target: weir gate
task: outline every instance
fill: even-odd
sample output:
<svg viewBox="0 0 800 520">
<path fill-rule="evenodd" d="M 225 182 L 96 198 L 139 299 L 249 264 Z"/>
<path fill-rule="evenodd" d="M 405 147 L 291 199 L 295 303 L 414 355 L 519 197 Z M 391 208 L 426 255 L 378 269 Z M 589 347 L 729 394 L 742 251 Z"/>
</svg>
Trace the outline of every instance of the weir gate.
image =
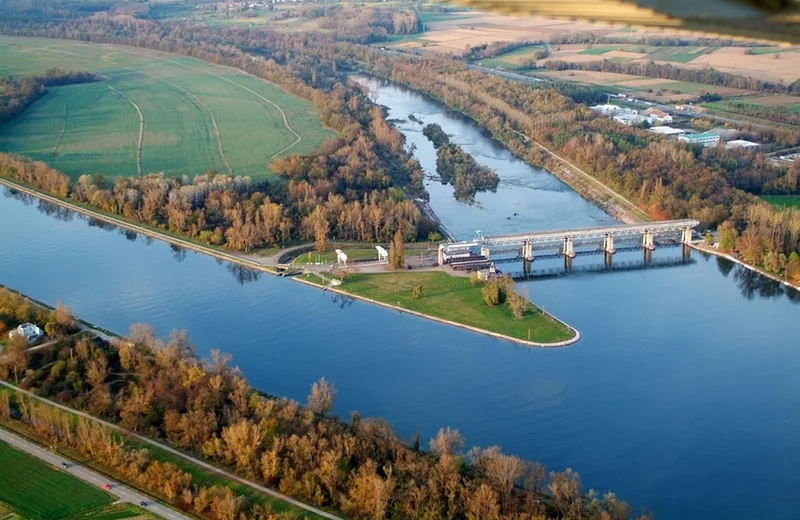
<svg viewBox="0 0 800 520">
<path fill-rule="evenodd" d="M 438 260 L 440 265 L 449 264 L 456 270 L 477 270 L 489 267 L 495 263 L 521 261 L 528 263 L 533 262 L 537 258 L 563 257 L 570 260 L 578 256 L 603 253 L 609 257 L 619 250 L 644 249 L 646 253 L 655 249 L 657 244 L 687 244 L 691 242 L 693 229 L 699 225 L 699 221 L 687 219 L 638 224 L 550 231 L 488 236 L 480 236 L 472 241 L 455 242 L 439 245 Z"/>
</svg>

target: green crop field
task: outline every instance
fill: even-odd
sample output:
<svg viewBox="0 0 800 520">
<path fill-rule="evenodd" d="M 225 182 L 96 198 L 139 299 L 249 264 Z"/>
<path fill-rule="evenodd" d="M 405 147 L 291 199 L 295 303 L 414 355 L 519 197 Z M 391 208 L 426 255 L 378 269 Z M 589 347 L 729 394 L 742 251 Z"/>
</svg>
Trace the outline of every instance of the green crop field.
<svg viewBox="0 0 800 520">
<path fill-rule="evenodd" d="M 482 66 L 492 68 L 504 68 L 510 70 L 517 70 L 519 71 L 526 70 L 524 66 L 525 62 L 534 59 L 534 53 L 545 48 L 542 46 L 529 46 L 520 48 L 514 50 L 497 56 L 493 58 L 489 58 L 478 60 Z"/>
<path fill-rule="evenodd" d="M 597 47 L 592 47 L 582 50 L 577 54 L 588 55 L 601 55 L 611 51 L 616 50 L 615 47 L 607 46 L 601 46 Z"/>
<path fill-rule="evenodd" d="M 0 127 L 0 152 L 16 153 L 47 162 L 75 178 L 84 173 L 102 173 L 110 177 L 162 172 L 168 175 L 195 175 L 210 169 L 258 178 L 269 175 L 268 165 L 276 155 L 310 152 L 336 134 L 322 127 L 313 105 L 269 83 L 235 70 L 184 57 L 134 48 L 67 41 L 6 37 L 0 38 L 0 74 L 22 75 L 42 72 L 54 66 L 70 70 L 90 70 L 106 77 L 103 82 L 54 88 L 21 115 Z"/>
<path fill-rule="evenodd" d="M 777 209 L 782 209 L 786 207 L 792 207 L 800 209 L 800 195 L 763 195 L 761 198 Z"/>
<path fill-rule="evenodd" d="M 61 519 L 109 505 L 114 499 L 108 494 L 65 473 L 57 470 L 35 458 L 17 450 L 0 441 L 0 501 L 16 513 L 30 520 L 52 520 Z"/>
<path fill-rule="evenodd" d="M 485 304 L 481 292 L 482 284 L 474 285 L 467 278 L 451 276 L 443 272 L 429 271 L 425 272 L 407 272 L 380 274 L 357 274 L 347 277 L 339 288 L 344 291 L 440 318 L 521 339 L 549 343 L 566 340 L 572 336 L 571 332 L 561 323 L 544 314 L 538 309 L 525 315 L 522 319 L 515 319 L 506 305 L 490 307 Z M 415 286 L 422 286 L 422 296 L 415 300 L 410 293 Z"/>
</svg>

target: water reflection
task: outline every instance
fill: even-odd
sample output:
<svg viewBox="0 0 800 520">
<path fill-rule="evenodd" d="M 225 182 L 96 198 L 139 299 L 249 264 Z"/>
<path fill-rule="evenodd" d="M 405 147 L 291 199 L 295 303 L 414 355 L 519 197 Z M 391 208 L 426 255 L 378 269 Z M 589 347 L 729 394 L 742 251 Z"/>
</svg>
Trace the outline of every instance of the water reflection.
<svg viewBox="0 0 800 520">
<path fill-rule="evenodd" d="M 257 282 L 261 277 L 261 273 L 254 269 L 235 264 L 219 261 L 219 263 L 224 263 L 227 269 L 234 277 L 239 285 L 244 285 L 247 283 Z"/>
<path fill-rule="evenodd" d="M 173 254 L 173 258 L 175 258 L 181 264 L 186 258 L 186 249 L 178 245 L 174 244 L 170 244 L 170 248 Z"/>
<path fill-rule="evenodd" d="M 721 274 L 726 277 L 732 272 L 733 278 L 743 297 L 748 300 L 752 300 L 757 296 L 762 299 L 772 299 L 779 298 L 785 295 L 788 300 L 794 303 L 800 303 L 800 291 L 787 286 L 780 282 L 770 278 L 723 257 L 716 256 L 716 260 L 718 269 Z M 702 253 L 706 257 L 716 255 L 710 255 Z"/>
</svg>

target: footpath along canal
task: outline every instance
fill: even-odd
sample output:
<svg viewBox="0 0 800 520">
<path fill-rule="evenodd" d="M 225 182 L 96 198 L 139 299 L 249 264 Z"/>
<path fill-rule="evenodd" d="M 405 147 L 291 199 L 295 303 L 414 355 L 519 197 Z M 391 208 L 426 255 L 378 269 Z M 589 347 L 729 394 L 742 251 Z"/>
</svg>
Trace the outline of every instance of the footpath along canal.
<svg viewBox="0 0 800 520">
<path fill-rule="evenodd" d="M 63 300 L 82 318 L 122 334 L 134 322 L 152 323 L 165 336 L 172 328 L 188 330 L 201 355 L 216 347 L 229 352 L 256 388 L 304 402 L 311 383 L 324 375 L 340 389 L 335 412 L 346 418 L 351 411 L 383 416 L 406 438 L 420 431 L 424 444 L 442 425 L 460 429 L 470 445 L 500 445 L 506 451 L 537 460 L 554 469 L 575 468 L 588 488 L 612 490 L 635 506 L 651 509 L 658 519 L 751 518 L 792 519 L 800 507 L 800 475 L 800 348 L 795 324 L 800 313 L 800 294 L 725 260 L 692 252 L 690 261 L 670 268 L 582 274 L 521 284 L 531 300 L 580 329 L 582 340 L 563 349 L 531 349 L 342 297 L 236 266 L 96 222 L 4 189 L 0 190 L 0 282 L 50 304 Z M 406 119 L 411 112 L 425 122 L 437 122 L 476 159 L 497 169 L 502 179 L 497 193 L 479 193 L 475 207 L 451 201 L 452 188 L 431 182 L 431 206 L 457 236 L 467 238 L 478 228 L 486 233 L 605 224 L 611 220 L 548 173 L 523 165 L 469 122 L 416 93 L 389 84 L 374 83 L 373 97 L 390 108 L 390 118 Z M 617 254 L 615 265 L 636 267 L 642 252 Z M 659 249 L 652 261 L 680 257 L 680 249 Z M 398 124 L 412 143 L 423 125 Z M 419 140 L 416 152 L 430 175 L 430 162 Z M 576 258 L 575 267 L 602 261 L 602 257 Z M 536 269 L 558 268 L 555 262 L 535 264 Z"/>
</svg>

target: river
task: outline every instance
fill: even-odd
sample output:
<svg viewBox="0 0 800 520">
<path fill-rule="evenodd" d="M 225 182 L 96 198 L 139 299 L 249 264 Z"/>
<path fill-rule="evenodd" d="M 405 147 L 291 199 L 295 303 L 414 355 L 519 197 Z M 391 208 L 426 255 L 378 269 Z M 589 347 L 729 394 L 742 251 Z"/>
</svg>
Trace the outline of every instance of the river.
<svg viewBox="0 0 800 520">
<path fill-rule="evenodd" d="M 582 475 L 585 487 L 613 491 L 636 507 L 647 507 L 660 519 L 794 519 L 800 506 L 800 376 L 800 345 L 797 334 L 800 294 L 724 260 L 695 253 L 672 268 L 646 269 L 641 252 L 617 254 L 613 263 L 624 271 L 580 274 L 582 268 L 602 262 L 602 257 L 576 258 L 573 275 L 522 284 L 530 299 L 581 330 L 583 340 L 564 349 L 531 349 L 333 295 L 294 282 L 242 269 L 93 221 L 2 189 L 0 196 L 0 282 L 48 303 L 64 301 L 82 318 L 123 334 L 134 321 L 152 323 L 163 336 L 174 328 L 187 330 L 203 356 L 215 347 L 230 352 L 255 388 L 304 402 L 311 383 L 324 375 L 340 389 L 335 412 L 346 418 L 352 410 L 385 417 L 405 439 L 420 431 L 424 442 L 441 426 L 458 427 L 470 445 L 501 445 L 505 451 L 541 461 L 554 471 L 572 467 Z M 480 193 L 476 207 L 451 201 L 453 188 L 430 185 L 432 206 L 452 231 L 463 238 L 476 231 L 565 227 L 607 221 L 607 217 L 551 176 L 514 160 L 471 123 L 419 95 L 391 85 L 374 84 L 376 100 L 387 106 L 397 100 L 395 119 L 414 111 L 426 122 L 437 122 L 481 162 L 494 161 L 502 180 L 497 193 Z M 651 266 L 681 258 L 681 248 L 656 250 Z M 537 269 L 560 269 L 560 260 L 534 264 Z M 419 142 L 420 160 L 427 165 Z"/>
</svg>

